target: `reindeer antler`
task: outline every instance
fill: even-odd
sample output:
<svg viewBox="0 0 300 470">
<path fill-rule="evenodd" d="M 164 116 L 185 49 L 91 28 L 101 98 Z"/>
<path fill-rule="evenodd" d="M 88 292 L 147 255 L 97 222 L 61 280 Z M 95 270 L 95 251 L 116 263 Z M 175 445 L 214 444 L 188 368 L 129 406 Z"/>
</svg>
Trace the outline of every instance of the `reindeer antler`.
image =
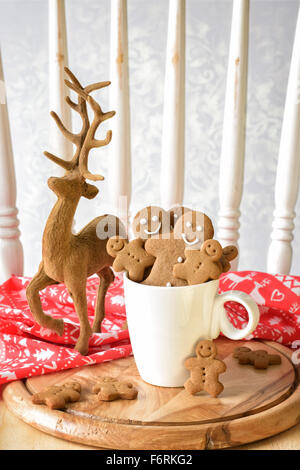
<svg viewBox="0 0 300 470">
<path fill-rule="evenodd" d="M 93 148 L 107 145 L 110 141 L 112 136 L 112 132 L 108 131 L 105 140 L 96 140 L 94 136 L 97 129 L 101 122 L 114 116 L 115 112 L 113 111 L 107 113 L 103 113 L 100 106 L 89 94 L 90 92 L 110 85 L 110 82 L 99 82 L 83 87 L 73 73 L 65 66 L 65 70 L 71 81 L 65 79 L 65 84 L 72 89 L 78 94 L 78 103 L 73 102 L 67 95 L 66 101 L 71 108 L 79 113 L 82 119 L 82 127 L 79 133 L 75 134 L 66 129 L 61 120 L 55 112 L 50 112 L 62 134 L 76 146 L 76 151 L 71 161 L 66 161 L 48 152 L 44 152 L 45 156 L 68 171 L 70 171 L 78 167 L 80 172 L 85 178 L 93 180 L 104 180 L 103 176 L 99 175 L 94 175 L 89 172 L 87 168 L 87 164 L 89 151 Z M 89 121 L 86 102 L 90 104 L 94 112 L 94 119 L 91 125 Z"/>
<path fill-rule="evenodd" d="M 111 130 L 107 131 L 106 138 L 102 140 L 95 139 L 95 133 L 101 123 L 115 115 L 115 111 L 111 111 L 104 113 L 103 112 L 100 106 L 89 93 L 91 91 L 109 86 L 111 82 L 108 81 L 104 82 L 99 82 L 83 89 L 79 87 L 75 84 L 65 80 L 66 85 L 77 93 L 84 100 L 89 103 L 94 112 L 94 117 L 93 121 L 90 125 L 83 143 L 79 158 L 79 169 L 81 173 L 85 178 L 96 181 L 97 180 L 102 180 L 105 178 L 101 175 L 94 175 L 90 173 L 87 167 L 88 155 L 92 148 L 97 148 L 108 144 L 111 140 L 112 134 Z"/>
</svg>

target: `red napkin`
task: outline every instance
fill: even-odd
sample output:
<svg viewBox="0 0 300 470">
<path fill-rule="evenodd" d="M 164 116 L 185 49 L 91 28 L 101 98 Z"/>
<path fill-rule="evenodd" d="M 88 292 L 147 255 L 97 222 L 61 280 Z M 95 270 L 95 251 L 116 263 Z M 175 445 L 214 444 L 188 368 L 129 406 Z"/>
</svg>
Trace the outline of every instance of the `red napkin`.
<svg viewBox="0 0 300 470">
<path fill-rule="evenodd" d="M 41 327 L 34 322 L 27 303 L 25 291 L 30 279 L 19 277 L 13 277 L 0 286 L 0 384 L 14 380 L 71 368 L 94 364 L 127 356 L 132 353 L 128 332 L 120 330 L 126 318 L 123 291 L 122 278 L 118 276 L 106 295 L 106 315 L 102 325 L 102 333 L 92 334 L 88 356 L 82 356 L 73 349 L 79 334 L 79 322 L 67 290 L 64 285 L 50 286 L 40 293 L 44 312 L 58 318 L 64 318 L 65 322 L 64 336 L 60 337 L 50 330 Z M 244 271 L 226 273 L 220 280 L 220 292 L 234 289 L 249 293 L 258 304 L 261 312 L 260 322 L 254 333 L 246 339 L 259 338 L 277 341 L 290 346 L 295 341 L 300 339 L 300 277 L 278 275 L 274 276 L 264 273 Z M 227 302 L 226 307 L 228 314 L 235 326 L 242 327 L 248 317 L 243 306 L 234 302 Z M 88 315 L 92 323 L 95 305 L 96 293 L 99 281 L 97 277 L 88 278 L 87 285 Z"/>
</svg>

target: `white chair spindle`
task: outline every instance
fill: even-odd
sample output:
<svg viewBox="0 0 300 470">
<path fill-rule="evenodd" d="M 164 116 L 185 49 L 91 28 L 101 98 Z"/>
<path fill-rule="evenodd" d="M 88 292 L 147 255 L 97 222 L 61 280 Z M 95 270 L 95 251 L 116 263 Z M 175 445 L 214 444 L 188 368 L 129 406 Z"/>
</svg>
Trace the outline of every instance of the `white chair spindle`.
<svg viewBox="0 0 300 470">
<path fill-rule="evenodd" d="M 6 98 L 4 77 L 3 73 L 1 55 L 0 49 L 0 284 L 8 279 L 12 274 L 19 275 L 23 275 L 23 251 L 21 243 L 19 239 L 20 233 L 18 228 L 19 222 L 17 216 L 18 211 L 16 207 L 16 183 L 10 129 Z"/>
<path fill-rule="evenodd" d="M 228 67 L 225 103 L 222 145 L 220 163 L 219 196 L 220 210 L 219 209 L 218 238 L 223 246 L 231 244 L 238 246 L 239 230 L 240 205 L 243 188 L 245 143 L 245 128 L 247 85 L 248 51 L 249 9 L 249 0 L 233 0 L 233 9 Z M 231 265 L 232 270 L 237 270 L 238 261 L 234 260 Z"/>
<path fill-rule="evenodd" d="M 277 171 L 275 190 L 275 207 L 273 225 L 273 230 L 271 234 L 271 242 L 268 254 L 268 272 L 273 273 L 289 274 L 292 261 L 292 248 L 291 243 L 293 239 L 295 208 L 299 189 L 300 171 L 300 8 L 299 10 L 288 82 L 288 83 L 281 135 Z"/>
<path fill-rule="evenodd" d="M 69 89 L 64 83 L 65 74 L 64 67 L 68 65 L 67 38 L 65 12 L 65 4 L 64 0 L 49 0 L 48 6 L 49 10 L 48 20 L 49 22 L 49 103 L 50 111 L 55 111 L 59 116 L 66 127 L 71 130 L 72 126 L 71 115 L 71 110 L 65 101 L 65 96 L 69 96 Z M 72 159 L 73 147 L 71 142 L 67 140 L 59 130 L 51 117 L 49 117 L 50 121 L 50 151 L 66 160 Z"/>
<path fill-rule="evenodd" d="M 162 157 L 160 183 L 161 204 L 166 210 L 177 204 L 181 204 L 183 199 L 184 185 L 184 156 L 185 134 L 185 0 L 169 0 L 169 7 L 168 31 L 167 46 L 165 78 L 164 101 L 163 130 L 162 135 Z"/>
<path fill-rule="evenodd" d="M 128 56 L 127 7 L 127 0 L 111 0 L 111 26 L 110 49 L 110 71 L 111 75 L 110 98 L 110 105 L 109 110 L 116 110 L 116 115 L 109 121 L 109 125 L 112 130 L 112 140 L 110 144 L 111 155 L 110 160 L 109 185 L 110 201 L 113 209 L 123 220 L 126 212 L 125 204 L 129 209 L 131 194 L 131 150 L 130 127 L 129 89 Z"/>
</svg>

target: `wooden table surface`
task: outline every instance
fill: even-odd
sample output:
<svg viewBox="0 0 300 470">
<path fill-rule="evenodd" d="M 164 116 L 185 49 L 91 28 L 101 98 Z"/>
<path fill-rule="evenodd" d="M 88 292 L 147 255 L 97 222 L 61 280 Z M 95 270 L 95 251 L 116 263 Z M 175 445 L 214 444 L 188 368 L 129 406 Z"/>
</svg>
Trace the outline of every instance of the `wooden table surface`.
<svg viewBox="0 0 300 470">
<path fill-rule="evenodd" d="M 91 450 L 96 450 L 95 448 L 65 441 L 46 434 L 24 423 L 8 411 L 2 399 L 0 389 L 0 450 Z M 238 447 L 239 450 L 300 450 L 300 424 L 276 436 L 254 443 Z"/>
</svg>

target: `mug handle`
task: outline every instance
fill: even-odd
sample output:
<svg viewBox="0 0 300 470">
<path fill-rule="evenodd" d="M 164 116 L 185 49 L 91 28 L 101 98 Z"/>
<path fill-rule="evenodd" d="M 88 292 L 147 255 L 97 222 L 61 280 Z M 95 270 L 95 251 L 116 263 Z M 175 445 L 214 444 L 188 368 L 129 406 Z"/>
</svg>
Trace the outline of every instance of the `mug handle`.
<svg viewBox="0 0 300 470">
<path fill-rule="evenodd" d="M 241 340 L 254 331 L 258 324 L 260 316 L 260 313 L 257 305 L 253 299 L 248 295 L 243 292 L 239 291 L 235 291 L 231 290 L 233 291 L 228 291 L 219 295 L 217 295 L 214 306 L 214 312 L 219 320 L 219 327 L 221 332 L 227 337 L 234 340 Z M 229 301 L 233 301 L 239 303 L 243 305 L 247 311 L 249 319 L 247 325 L 243 329 L 239 329 L 233 326 L 228 317 L 225 309 L 224 304 Z"/>
</svg>

